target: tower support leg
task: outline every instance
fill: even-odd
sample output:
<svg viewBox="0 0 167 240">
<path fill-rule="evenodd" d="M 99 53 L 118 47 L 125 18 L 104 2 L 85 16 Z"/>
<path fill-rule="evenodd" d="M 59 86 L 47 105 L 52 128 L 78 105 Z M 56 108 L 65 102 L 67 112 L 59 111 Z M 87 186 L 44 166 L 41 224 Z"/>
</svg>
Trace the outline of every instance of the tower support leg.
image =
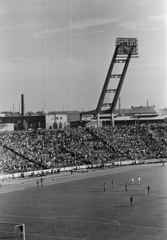
<svg viewBox="0 0 167 240">
<path fill-rule="evenodd" d="M 99 128 L 99 113 L 97 113 L 97 128 Z"/>
<path fill-rule="evenodd" d="M 114 115 L 115 114 L 111 113 L 111 126 L 114 127 Z"/>
</svg>

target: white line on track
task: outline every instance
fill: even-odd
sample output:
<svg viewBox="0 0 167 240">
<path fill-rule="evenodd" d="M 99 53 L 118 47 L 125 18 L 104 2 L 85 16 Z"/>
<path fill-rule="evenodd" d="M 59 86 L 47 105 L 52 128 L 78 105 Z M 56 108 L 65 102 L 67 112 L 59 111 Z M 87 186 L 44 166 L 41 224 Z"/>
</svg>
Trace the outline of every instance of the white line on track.
<svg viewBox="0 0 167 240">
<path fill-rule="evenodd" d="M 150 229 L 164 230 L 167 231 L 167 228 L 158 227 L 146 226 L 138 225 L 122 224 L 119 222 L 115 220 L 105 218 L 91 217 L 93 219 L 98 219 L 110 221 L 110 222 L 91 221 L 87 221 L 80 219 L 82 220 L 72 219 L 73 218 L 77 218 L 77 216 L 56 216 L 40 217 L 23 216 L 9 215 L 0 215 L 3 216 L 17 217 L 34 219 L 40 218 L 38 219 L 44 219 L 59 218 L 63 220 L 69 220 L 70 217 L 70 221 L 77 222 L 82 222 L 96 224 L 103 224 L 105 225 L 115 223 L 117 224 L 115 226 L 125 227 L 123 226 L 139 228 Z M 74 238 L 70 238 L 68 239 L 81 240 L 86 240 L 84 239 Z M 85 218 L 88 216 L 81 216 L 78 218 Z M 26 234 L 28 235 L 32 235 L 37 236 L 37 234 Z M 44 235 L 38 235 L 41 236 L 46 236 Z M 47 237 L 53 237 L 51 236 L 47 235 L 49 236 Z M 61 238 L 63 238 L 62 236 Z"/>
<path fill-rule="evenodd" d="M 125 226 L 139 228 L 152 229 L 154 229 L 161 230 L 159 229 L 167 231 L 167 228 L 163 227 L 165 228 L 157 227 L 145 226 L 137 225 L 133 225 L 123 224 L 118 225 L 121 226 Z"/>
<path fill-rule="evenodd" d="M 58 236 L 44 235 L 40 234 L 32 234 L 26 233 L 26 235 L 33 236 L 45 237 L 48 238 L 48 237 L 51 238 L 67 239 L 72 240 L 87 240 L 85 239 L 72 237 L 68 237 Z"/>
<path fill-rule="evenodd" d="M 23 218 L 36 219 L 47 219 L 60 218 L 62 220 L 69 220 L 70 217 L 70 221 L 77 222 L 82 222 L 96 224 L 108 224 L 117 223 L 115 224 L 119 225 L 121 224 L 117 221 L 112 219 L 97 217 L 80 216 L 79 217 L 77 216 L 56 216 L 58 215 L 43 217 L 45 216 L 37 217 L 29 216 L 9 215 L 2 215 L 0 216 L 9 217 Z M 91 221 L 83 220 L 80 218 L 86 218 L 105 220 L 109 222 L 95 221 Z M 79 218 L 81 219 L 73 219 L 75 218 Z"/>
</svg>

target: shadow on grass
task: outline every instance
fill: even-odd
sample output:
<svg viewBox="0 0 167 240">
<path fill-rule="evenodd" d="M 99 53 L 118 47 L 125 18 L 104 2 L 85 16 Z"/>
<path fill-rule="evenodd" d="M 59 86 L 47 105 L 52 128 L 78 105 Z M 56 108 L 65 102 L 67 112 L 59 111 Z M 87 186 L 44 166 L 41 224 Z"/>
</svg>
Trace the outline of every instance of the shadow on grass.
<svg viewBox="0 0 167 240">
<path fill-rule="evenodd" d="M 103 192 L 105 191 L 99 190 L 94 190 L 89 192 L 94 193 L 98 192 L 97 193 Z"/>
<path fill-rule="evenodd" d="M 135 196 L 146 195 L 148 194 L 143 193 L 140 193 L 136 194 L 132 194 Z"/>
<path fill-rule="evenodd" d="M 124 190 L 113 190 L 110 192 L 127 192 Z"/>
<path fill-rule="evenodd" d="M 106 191 L 102 190 L 104 189 L 100 189 L 98 190 L 91 190 L 90 192 L 94 193 L 97 192 L 110 192 L 110 193 L 114 192 L 112 193 L 117 192 L 126 192 L 123 190 L 118 191 L 120 190 L 118 190 L 114 191 L 110 189 L 106 189 Z"/>
<path fill-rule="evenodd" d="M 114 208 L 128 208 L 133 206 L 127 205 L 122 206 L 124 205 L 120 206 L 111 206 Z"/>
<path fill-rule="evenodd" d="M 15 239 L 12 237 L 1 237 L 0 239 L 9 239 L 7 240 L 11 239 Z"/>
</svg>

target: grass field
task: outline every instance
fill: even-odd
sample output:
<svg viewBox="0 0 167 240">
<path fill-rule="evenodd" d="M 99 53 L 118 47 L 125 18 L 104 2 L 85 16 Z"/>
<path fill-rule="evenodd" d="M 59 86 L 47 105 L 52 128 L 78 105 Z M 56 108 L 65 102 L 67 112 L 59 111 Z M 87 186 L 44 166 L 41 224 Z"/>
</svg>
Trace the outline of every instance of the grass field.
<svg viewBox="0 0 167 240">
<path fill-rule="evenodd" d="M 78 173 L 71 175 L 68 173 L 50 176 L 44 179 L 44 186 L 36 186 L 36 178 L 30 179 L 16 180 L 4 183 L 0 191 L 0 222 L 8 222 L 25 223 L 26 231 L 26 240 L 108 240 L 137 240 L 142 239 L 159 240 L 167 240 L 167 166 L 163 167 L 159 164 L 146 165 L 119 167 L 107 170 L 103 170 L 87 173 Z M 11 239 L 7 231 L 4 233 L 0 225 L 0 239 Z M 134 205 L 130 207 L 130 196 L 134 195 Z M 149 196 L 146 192 L 148 184 L 151 189 Z M 142 177 L 140 186 L 137 181 L 138 176 Z M 133 175 L 135 182 L 133 186 L 131 183 L 131 178 Z M 128 182 L 128 192 L 125 191 L 125 183 Z M 106 182 L 106 191 L 103 190 L 104 182 Z M 112 188 L 111 181 L 114 180 L 114 188 Z"/>
</svg>

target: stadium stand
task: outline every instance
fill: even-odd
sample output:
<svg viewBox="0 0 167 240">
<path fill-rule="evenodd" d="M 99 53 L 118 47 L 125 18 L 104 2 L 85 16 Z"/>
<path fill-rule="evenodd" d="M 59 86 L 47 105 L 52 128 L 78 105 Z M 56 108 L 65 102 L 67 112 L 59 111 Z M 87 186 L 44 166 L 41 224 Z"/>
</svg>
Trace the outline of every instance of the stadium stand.
<svg viewBox="0 0 167 240">
<path fill-rule="evenodd" d="M 151 124 L 147 126 L 143 124 L 141 125 L 124 126 L 110 127 L 108 126 L 100 128 L 71 128 L 51 130 L 29 131 L 23 131 L 1 132 L 0 135 L 0 167 L 2 172 L 13 174 L 11 173 L 51 169 L 72 166 L 78 166 L 92 164 L 104 164 L 110 162 L 110 163 L 118 161 L 135 160 L 160 159 L 167 158 L 167 124 Z"/>
</svg>

